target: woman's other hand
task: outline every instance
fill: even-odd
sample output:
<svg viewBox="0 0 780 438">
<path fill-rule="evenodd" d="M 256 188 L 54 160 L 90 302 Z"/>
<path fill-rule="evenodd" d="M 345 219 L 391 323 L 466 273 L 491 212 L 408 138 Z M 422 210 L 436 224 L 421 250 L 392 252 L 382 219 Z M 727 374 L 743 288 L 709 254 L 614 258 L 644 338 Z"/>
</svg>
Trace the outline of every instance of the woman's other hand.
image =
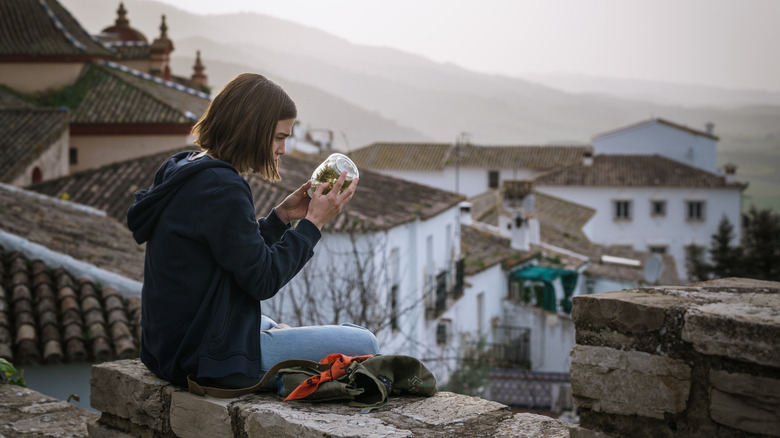
<svg viewBox="0 0 780 438">
<path fill-rule="evenodd" d="M 310 200 L 306 192 L 310 188 L 312 183 L 311 181 L 308 181 L 291 194 L 281 203 L 275 208 L 277 216 L 286 224 L 294 220 L 298 220 L 306 217 L 309 208 Z"/>
<path fill-rule="evenodd" d="M 310 201 L 308 211 L 305 217 L 321 229 L 323 225 L 337 216 L 345 205 L 350 201 L 355 192 L 358 182 L 358 178 L 354 179 L 347 189 L 340 193 L 346 178 L 347 172 L 343 171 L 329 193 L 323 196 L 323 192 L 328 185 L 319 183 Z"/>
</svg>

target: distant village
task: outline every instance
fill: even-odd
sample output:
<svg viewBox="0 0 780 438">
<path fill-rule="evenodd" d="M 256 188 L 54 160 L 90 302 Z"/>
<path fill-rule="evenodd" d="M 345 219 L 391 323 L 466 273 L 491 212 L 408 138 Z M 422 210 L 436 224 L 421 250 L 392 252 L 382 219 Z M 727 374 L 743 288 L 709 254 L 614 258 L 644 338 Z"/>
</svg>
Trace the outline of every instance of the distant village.
<svg viewBox="0 0 780 438">
<path fill-rule="evenodd" d="M 515 405 L 560 406 L 549 388 L 567 383 L 575 331 L 570 314 L 573 296 L 654 285 L 670 286 L 691 283 L 685 256 L 688 247 L 708 248 L 722 218 L 740 225 L 744 184 L 736 179 L 736 166 L 716 164 L 718 137 L 713 124 L 692 128 L 658 117 L 594 134 L 589 145 L 479 145 L 462 136 L 454 143 L 387 143 L 381 139 L 346 152 L 360 170 L 360 189 L 340 217 L 326 227 L 313 261 L 279 295 L 263 305 L 263 312 L 289 325 L 353 322 L 376 332 L 383 353 L 419 356 L 445 385 L 465 354 L 477 351 L 491 368 L 518 371 L 500 377 L 538 383 L 545 397 L 504 391 L 497 376 L 484 397 Z M 0 25 L 12 30 L 0 35 L 0 285 L 0 357 L 16 365 L 45 364 L 54 371 L 62 364 L 138 357 L 144 253 L 123 224 L 135 191 L 147 187 L 163 160 L 178 151 L 196 149 L 189 131 L 206 109 L 215 90 L 208 88 L 207 60 L 192 52 L 192 72 L 173 72 L 169 64 L 176 33 L 161 16 L 157 34 L 149 36 L 131 26 L 132 14 L 121 2 L 101 33 L 91 36 L 57 0 L 4 0 L 0 5 Z M 258 216 L 264 216 L 309 177 L 317 164 L 334 151 L 331 137 L 296 126 L 279 170 L 283 181 L 272 183 L 248 174 Z"/>
</svg>

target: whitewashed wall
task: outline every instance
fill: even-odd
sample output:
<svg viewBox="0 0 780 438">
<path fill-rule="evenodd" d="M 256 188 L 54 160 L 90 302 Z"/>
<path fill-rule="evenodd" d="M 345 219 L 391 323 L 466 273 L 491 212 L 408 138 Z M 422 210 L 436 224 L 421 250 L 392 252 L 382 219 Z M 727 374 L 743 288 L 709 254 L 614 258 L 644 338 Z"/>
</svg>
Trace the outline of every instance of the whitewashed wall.
<svg viewBox="0 0 780 438">
<path fill-rule="evenodd" d="M 22 93 L 29 94 L 57 89 L 68 86 L 73 85 L 76 81 L 84 65 L 80 62 L 68 63 L 50 62 L 30 63 L 15 63 L 0 63 L 0 82 Z"/>
<path fill-rule="evenodd" d="M 78 150 L 78 164 L 70 166 L 70 173 L 99 167 L 108 164 L 141 157 L 175 149 L 193 143 L 193 137 L 183 134 L 174 135 L 73 135 L 70 139 L 70 147 Z"/>
<path fill-rule="evenodd" d="M 398 285 L 398 310 L 398 330 L 392 330 L 388 327 L 376 333 L 383 353 L 412 355 L 421 358 L 427 355 L 436 339 L 429 336 L 429 323 L 425 317 L 427 278 L 430 273 L 436 274 L 442 270 L 453 270 L 455 261 L 460 258 L 459 209 L 455 206 L 428 220 L 415 220 L 386 231 L 357 235 L 354 246 L 348 234 L 325 233 L 316 248 L 314 258 L 304 270 L 311 270 L 310 274 L 302 272 L 274 297 L 263 305 L 264 313 L 272 309 L 279 309 L 278 314 L 268 314 L 280 322 L 290 322 L 290 299 L 285 295 L 305 287 L 302 283 L 306 275 L 322 276 L 335 267 L 354 269 L 353 247 L 357 247 L 363 257 L 373 257 L 373 281 L 377 288 L 376 305 L 380 312 L 378 318 L 386 319 L 390 316 L 389 291 L 395 281 Z M 397 260 L 397 271 L 394 267 L 393 257 Z M 340 320 L 337 323 L 354 321 Z"/>
<path fill-rule="evenodd" d="M 674 255 L 680 277 L 685 279 L 685 246 L 694 244 L 708 247 L 721 219 L 725 215 L 734 227 L 734 246 L 740 241 L 740 231 L 741 193 L 739 188 L 708 189 L 694 188 L 681 188 L 583 187 L 561 186 L 536 186 L 538 191 L 595 208 L 596 212 L 584 229 L 588 238 L 595 243 L 607 245 L 625 245 L 641 251 L 647 251 L 652 246 L 668 246 L 668 254 Z M 631 220 L 613 220 L 613 202 L 617 200 L 630 200 L 632 204 Z M 686 201 L 705 201 L 704 219 L 700 221 L 687 221 Z M 666 214 L 660 217 L 652 216 L 651 210 L 651 200 L 666 200 Z"/>
<path fill-rule="evenodd" d="M 66 128 L 60 137 L 44 152 L 23 171 L 15 180 L 11 181 L 12 186 L 25 187 L 32 184 L 32 178 L 33 172 L 36 167 L 40 169 L 44 181 L 53 179 L 69 175 L 68 162 L 69 134 Z"/>
<path fill-rule="evenodd" d="M 648 155 L 658 154 L 666 157 L 710 172 L 717 173 L 716 154 L 716 141 L 711 138 L 686 131 L 654 121 L 613 132 L 593 139 L 594 153 L 599 154 L 615 154 Z"/>
</svg>

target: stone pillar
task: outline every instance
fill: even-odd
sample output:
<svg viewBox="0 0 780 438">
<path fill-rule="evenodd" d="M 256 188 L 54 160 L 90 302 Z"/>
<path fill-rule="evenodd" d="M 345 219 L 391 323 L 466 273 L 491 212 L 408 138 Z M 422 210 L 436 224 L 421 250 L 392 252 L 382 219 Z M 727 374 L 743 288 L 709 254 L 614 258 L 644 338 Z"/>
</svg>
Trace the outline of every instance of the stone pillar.
<svg viewBox="0 0 780 438">
<path fill-rule="evenodd" d="M 743 279 L 722 279 L 687 286 L 644 288 L 575 297 L 572 313 L 576 332 L 576 344 L 571 353 L 571 380 L 574 403 L 580 410 L 580 426 L 572 429 L 572 437 L 717 437 L 780 436 L 780 283 Z"/>
</svg>

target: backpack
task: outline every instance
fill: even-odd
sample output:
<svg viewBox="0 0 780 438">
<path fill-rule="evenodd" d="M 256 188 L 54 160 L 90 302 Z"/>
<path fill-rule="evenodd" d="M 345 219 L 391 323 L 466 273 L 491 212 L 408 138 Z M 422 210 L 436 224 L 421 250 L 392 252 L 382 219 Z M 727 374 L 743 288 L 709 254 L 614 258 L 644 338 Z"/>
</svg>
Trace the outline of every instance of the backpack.
<svg viewBox="0 0 780 438">
<path fill-rule="evenodd" d="M 197 383 L 192 376 L 188 376 L 188 388 L 191 393 L 221 398 L 233 398 L 259 390 L 275 375 L 279 374 L 278 393 L 287 400 L 297 400 L 313 402 L 336 401 L 348 401 L 350 406 L 363 408 L 363 413 L 386 405 L 391 395 L 407 394 L 421 396 L 432 396 L 438 392 L 436 379 L 424 364 L 414 357 L 402 355 L 381 355 L 352 357 L 339 354 L 331 354 L 319 362 L 304 360 L 289 360 L 278 363 L 264 375 L 260 382 L 248 388 L 230 389 L 203 386 Z"/>
</svg>

